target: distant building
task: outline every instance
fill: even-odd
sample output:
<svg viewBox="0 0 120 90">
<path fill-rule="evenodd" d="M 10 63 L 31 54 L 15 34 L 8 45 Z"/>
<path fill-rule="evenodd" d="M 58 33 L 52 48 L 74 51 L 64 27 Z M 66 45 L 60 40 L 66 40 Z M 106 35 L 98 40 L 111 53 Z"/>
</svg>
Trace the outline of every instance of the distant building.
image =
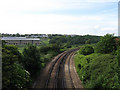
<svg viewBox="0 0 120 90">
<path fill-rule="evenodd" d="M 73 37 L 77 35 L 76 34 L 72 34 L 69 36 Z"/>
<path fill-rule="evenodd" d="M 115 38 L 116 44 L 120 44 L 120 38 Z"/>
<path fill-rule="evenodd" d="M 44 34 L 40 34 L 42 35 L 32 35 L 29 37 L 35 38 L 39 37 L 44 38 L 48 38 L 48 35 Z"/>
<path fill-rule="evenodd" d="M 39 45 L 40 43 L 40 39 L 38 38 L 33 38 L 19 37 L 3 37 L 2 40 L 4 40 L 8 43 L 5 44 L 10 45 L 27 45 L 28 43 L 31 44 Z"/>
<path fill-rule="evenodd" d="M 115 38 L 116 41 L 120 41 L 120 38 Z"/>
</svg>

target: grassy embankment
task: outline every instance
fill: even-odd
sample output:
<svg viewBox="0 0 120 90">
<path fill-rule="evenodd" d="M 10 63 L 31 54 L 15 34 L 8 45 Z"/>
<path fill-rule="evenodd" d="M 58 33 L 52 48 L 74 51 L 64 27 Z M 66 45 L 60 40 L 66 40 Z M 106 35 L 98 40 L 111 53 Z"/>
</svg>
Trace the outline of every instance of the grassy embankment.
<svg viewBox="0 0 120 90">
<path fill-rule="evenodd" d="M 89 55 L 81 55 L 78 51 L 75 57 L 75 66 L 78 74 L 82 82 L 84 87 L 87 88 L 117 88 L 119 87 L 118 72 L 117 74 L 118 70 L 118 66 L 117 55 L 115 53 L 105 54 L 93 53 Z"/>
</svg>

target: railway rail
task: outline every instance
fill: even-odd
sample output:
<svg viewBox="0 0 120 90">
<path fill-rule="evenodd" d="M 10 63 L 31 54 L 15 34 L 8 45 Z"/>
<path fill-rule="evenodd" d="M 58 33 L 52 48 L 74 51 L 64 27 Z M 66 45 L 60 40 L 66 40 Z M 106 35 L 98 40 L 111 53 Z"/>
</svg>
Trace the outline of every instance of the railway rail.
<svg viewBox="0 0 120 90">
<path fill-rule="evenodd" d="M 83 88 L 75 69 L 73 58 L 74 57 L 74 53 L 78 50 L 80 49 L 78 47 L 77 49 L 69 50 L 71 51 L 66 51 L 60 54 L 53 59 L 46 67 L 43 71 L 41 75 L 33 86 L 33 88 L 44 88 L 46 90 L 50 88 L 55 89 L 59 88 L 63 89 L 67 89 L 69 88 L 74 89 L 79 88 Z"/>
</svg>

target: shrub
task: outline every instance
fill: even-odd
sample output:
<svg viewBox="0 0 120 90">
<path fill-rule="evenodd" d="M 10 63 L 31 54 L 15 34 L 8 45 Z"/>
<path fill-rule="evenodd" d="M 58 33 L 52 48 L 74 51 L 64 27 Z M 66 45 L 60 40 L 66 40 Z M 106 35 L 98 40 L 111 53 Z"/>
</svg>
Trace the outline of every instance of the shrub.
<svg viewBox="0 0 120 90">
<path fill-rule="evenodd" d="M 94 53 L 94 50 L 92 46 L 88 45 L 86 45 L 86 46 L 80 49 L 79 53 L 84 55 L 88 55 Z"/>
</svg>

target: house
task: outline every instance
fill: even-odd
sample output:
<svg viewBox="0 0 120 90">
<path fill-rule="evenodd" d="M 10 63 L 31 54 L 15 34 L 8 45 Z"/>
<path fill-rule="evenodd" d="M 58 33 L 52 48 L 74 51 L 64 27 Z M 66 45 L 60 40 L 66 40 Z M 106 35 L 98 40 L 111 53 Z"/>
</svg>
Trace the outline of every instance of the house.
<svg viewBox="0 0 120 90">
<path fill-rule="evenodd" d="M 120 45 L 120 38 L 115 38 L 116 44 L 119 45 Z"/>
<path fill-rule="evenodd" d="M 31 44 L 39 45 L 40 43 L 40 39 L 38 38 L 33 38 L 19 37 L 3 37 L 2 40 L 4 40 L 8 43 L 5 44 L 10 45 L 27 45 L 28 43 Z"/>
</svg>

